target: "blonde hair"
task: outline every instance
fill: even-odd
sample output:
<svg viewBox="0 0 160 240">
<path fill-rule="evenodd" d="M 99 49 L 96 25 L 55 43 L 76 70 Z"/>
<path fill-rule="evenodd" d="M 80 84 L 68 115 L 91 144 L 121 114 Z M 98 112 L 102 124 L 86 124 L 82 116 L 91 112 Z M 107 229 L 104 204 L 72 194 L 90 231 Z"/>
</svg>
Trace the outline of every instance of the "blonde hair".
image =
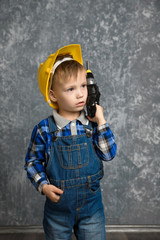
<svg viewBox="0 0 160 240">
<path fill-rule="evenodd" d="M 52 77 L 51 78 L 51 89 L 53 90 L 57 82 L 62 81 L 62 82 L 66 81 L 72 76 L 76 78 L 77 78 L 78 71 L 85 71 L 85 70 L 84 66 L 80 64 L 80 63 L 73 59 L 74 60 L 70 60 L 62 62 L 56 69 Z M 72 59 L 72 55 L 68 54 L 64 54 L 66 55 L 58 55 L 56 59 L 55 63 L 58 61 L 63 59 L 64 58 L 71 57 Z"/>
</svg>

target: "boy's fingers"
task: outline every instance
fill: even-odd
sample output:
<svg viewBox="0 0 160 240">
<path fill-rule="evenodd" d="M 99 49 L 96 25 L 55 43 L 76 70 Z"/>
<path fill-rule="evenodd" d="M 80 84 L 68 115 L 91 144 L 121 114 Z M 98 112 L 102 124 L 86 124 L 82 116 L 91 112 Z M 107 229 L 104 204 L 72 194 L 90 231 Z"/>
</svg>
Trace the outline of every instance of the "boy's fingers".
<svg viewBox="0 0 160 240">
<path fill-rule="evenodd" d="M 58 188 L 53 185 L 49 184 L 50 185 L 46 184 L 45 184 L 42 189 L 43 193 L 50 198 L 50 196 L 53 200 L 55 197 L 58 199 L 57 197 L 60 197 L 58 195 L 64 194 L 63 193 L 63 191 L 62 190 Z"/>
<path fill-rule="evenodd" d="M 60 195 L 55 194 L 53 193 L 52 197 L 51 195 L 51 200 L 54 202 L 58 202 L 60 198 Z"/>
<path fill-rule="evenodd" d="M 58 188 L 53 185 L 50 186 L 52 186 L 51 189 L 55 194 L 63 194 L 63 191 L 62 190 Z"/>
<path fill-rule="evenodd" d="M 63 193 L 63 191 L 62 190 L 58 188 L 53 185 L 52 186 L 51 184 L 47 186 L 47 191 L 44 192 L 48 198 L 52 201 L 57 203 L 59 201 L 61 193 L 62 195 Z"/>
</svg>

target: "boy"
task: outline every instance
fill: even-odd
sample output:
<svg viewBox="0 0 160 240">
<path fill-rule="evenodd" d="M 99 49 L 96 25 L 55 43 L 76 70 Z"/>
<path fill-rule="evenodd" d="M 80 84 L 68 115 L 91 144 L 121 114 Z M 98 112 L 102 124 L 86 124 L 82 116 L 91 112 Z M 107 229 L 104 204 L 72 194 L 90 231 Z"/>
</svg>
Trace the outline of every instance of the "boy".
<svg viewBox="0 0 160 240">
<path fill-rule="evenodd" d="M 87 97 L 87 92 L 86 71 L 83 64 L 80 45 L 74 44 L 59 49 L 56 53 L 49 56 L 45 63 L 40 65 L 38 72 L 38 81 L 41 93 L 44 95 L 45 99 L 53 109 L 53 115 L 42 121 L 34 128 L 25 161 L 25 167 L 28 177 L 40 193 L 46 195 L 46 199 L 43 224 L 46 237 L 47 240 L 71 240 L 72 228 L 78 240 L 105 240 L 105 220 L 100 187 L 100 180 L 103 176 L 103 167 L 102 160 L 108 161 L 113 159 L 116 153 L 116 146 L 113 135 L 104 117 L 102 106 L 96 105 L 96 115 L 92 118 L 85 116 L 84 108 Z"/>
</svg>

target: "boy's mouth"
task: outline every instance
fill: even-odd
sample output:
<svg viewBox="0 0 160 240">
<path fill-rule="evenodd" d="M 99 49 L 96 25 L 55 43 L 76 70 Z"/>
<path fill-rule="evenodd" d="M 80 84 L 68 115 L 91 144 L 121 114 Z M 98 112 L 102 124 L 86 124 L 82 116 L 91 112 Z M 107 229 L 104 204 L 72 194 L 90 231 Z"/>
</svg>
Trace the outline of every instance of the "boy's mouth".
<svg viewBox="0 0 160 240">
<path fill-rule="evenodd" d="M 85 104 L 85 102 L 83 101 L 80 102 L 75 105 L 80 106 L 84 106 Z"/>
</svg>

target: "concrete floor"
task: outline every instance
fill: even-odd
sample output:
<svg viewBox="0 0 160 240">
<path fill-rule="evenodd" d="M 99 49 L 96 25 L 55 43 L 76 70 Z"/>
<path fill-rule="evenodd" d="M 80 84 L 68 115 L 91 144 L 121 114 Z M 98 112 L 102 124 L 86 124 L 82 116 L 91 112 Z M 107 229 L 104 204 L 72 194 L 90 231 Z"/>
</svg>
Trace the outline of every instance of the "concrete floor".
<svg viewBox="0 0 160 240">
<path fill-rule="evenodd" d="M 160 233 L 154 233 L 156 232 L 150 233 L 124 233 L 120 232 L 122 233 L 107 233 L 106 236 L 106 240 L 160 240 Z M 36 234 L 38 233 L 1 233 L 0 236 L 0 240 L 45 240 L 44 234 L 42 233 Z M 72 240 L 76 240 L 76 239 L 73 235 Z"/>
</svg>

